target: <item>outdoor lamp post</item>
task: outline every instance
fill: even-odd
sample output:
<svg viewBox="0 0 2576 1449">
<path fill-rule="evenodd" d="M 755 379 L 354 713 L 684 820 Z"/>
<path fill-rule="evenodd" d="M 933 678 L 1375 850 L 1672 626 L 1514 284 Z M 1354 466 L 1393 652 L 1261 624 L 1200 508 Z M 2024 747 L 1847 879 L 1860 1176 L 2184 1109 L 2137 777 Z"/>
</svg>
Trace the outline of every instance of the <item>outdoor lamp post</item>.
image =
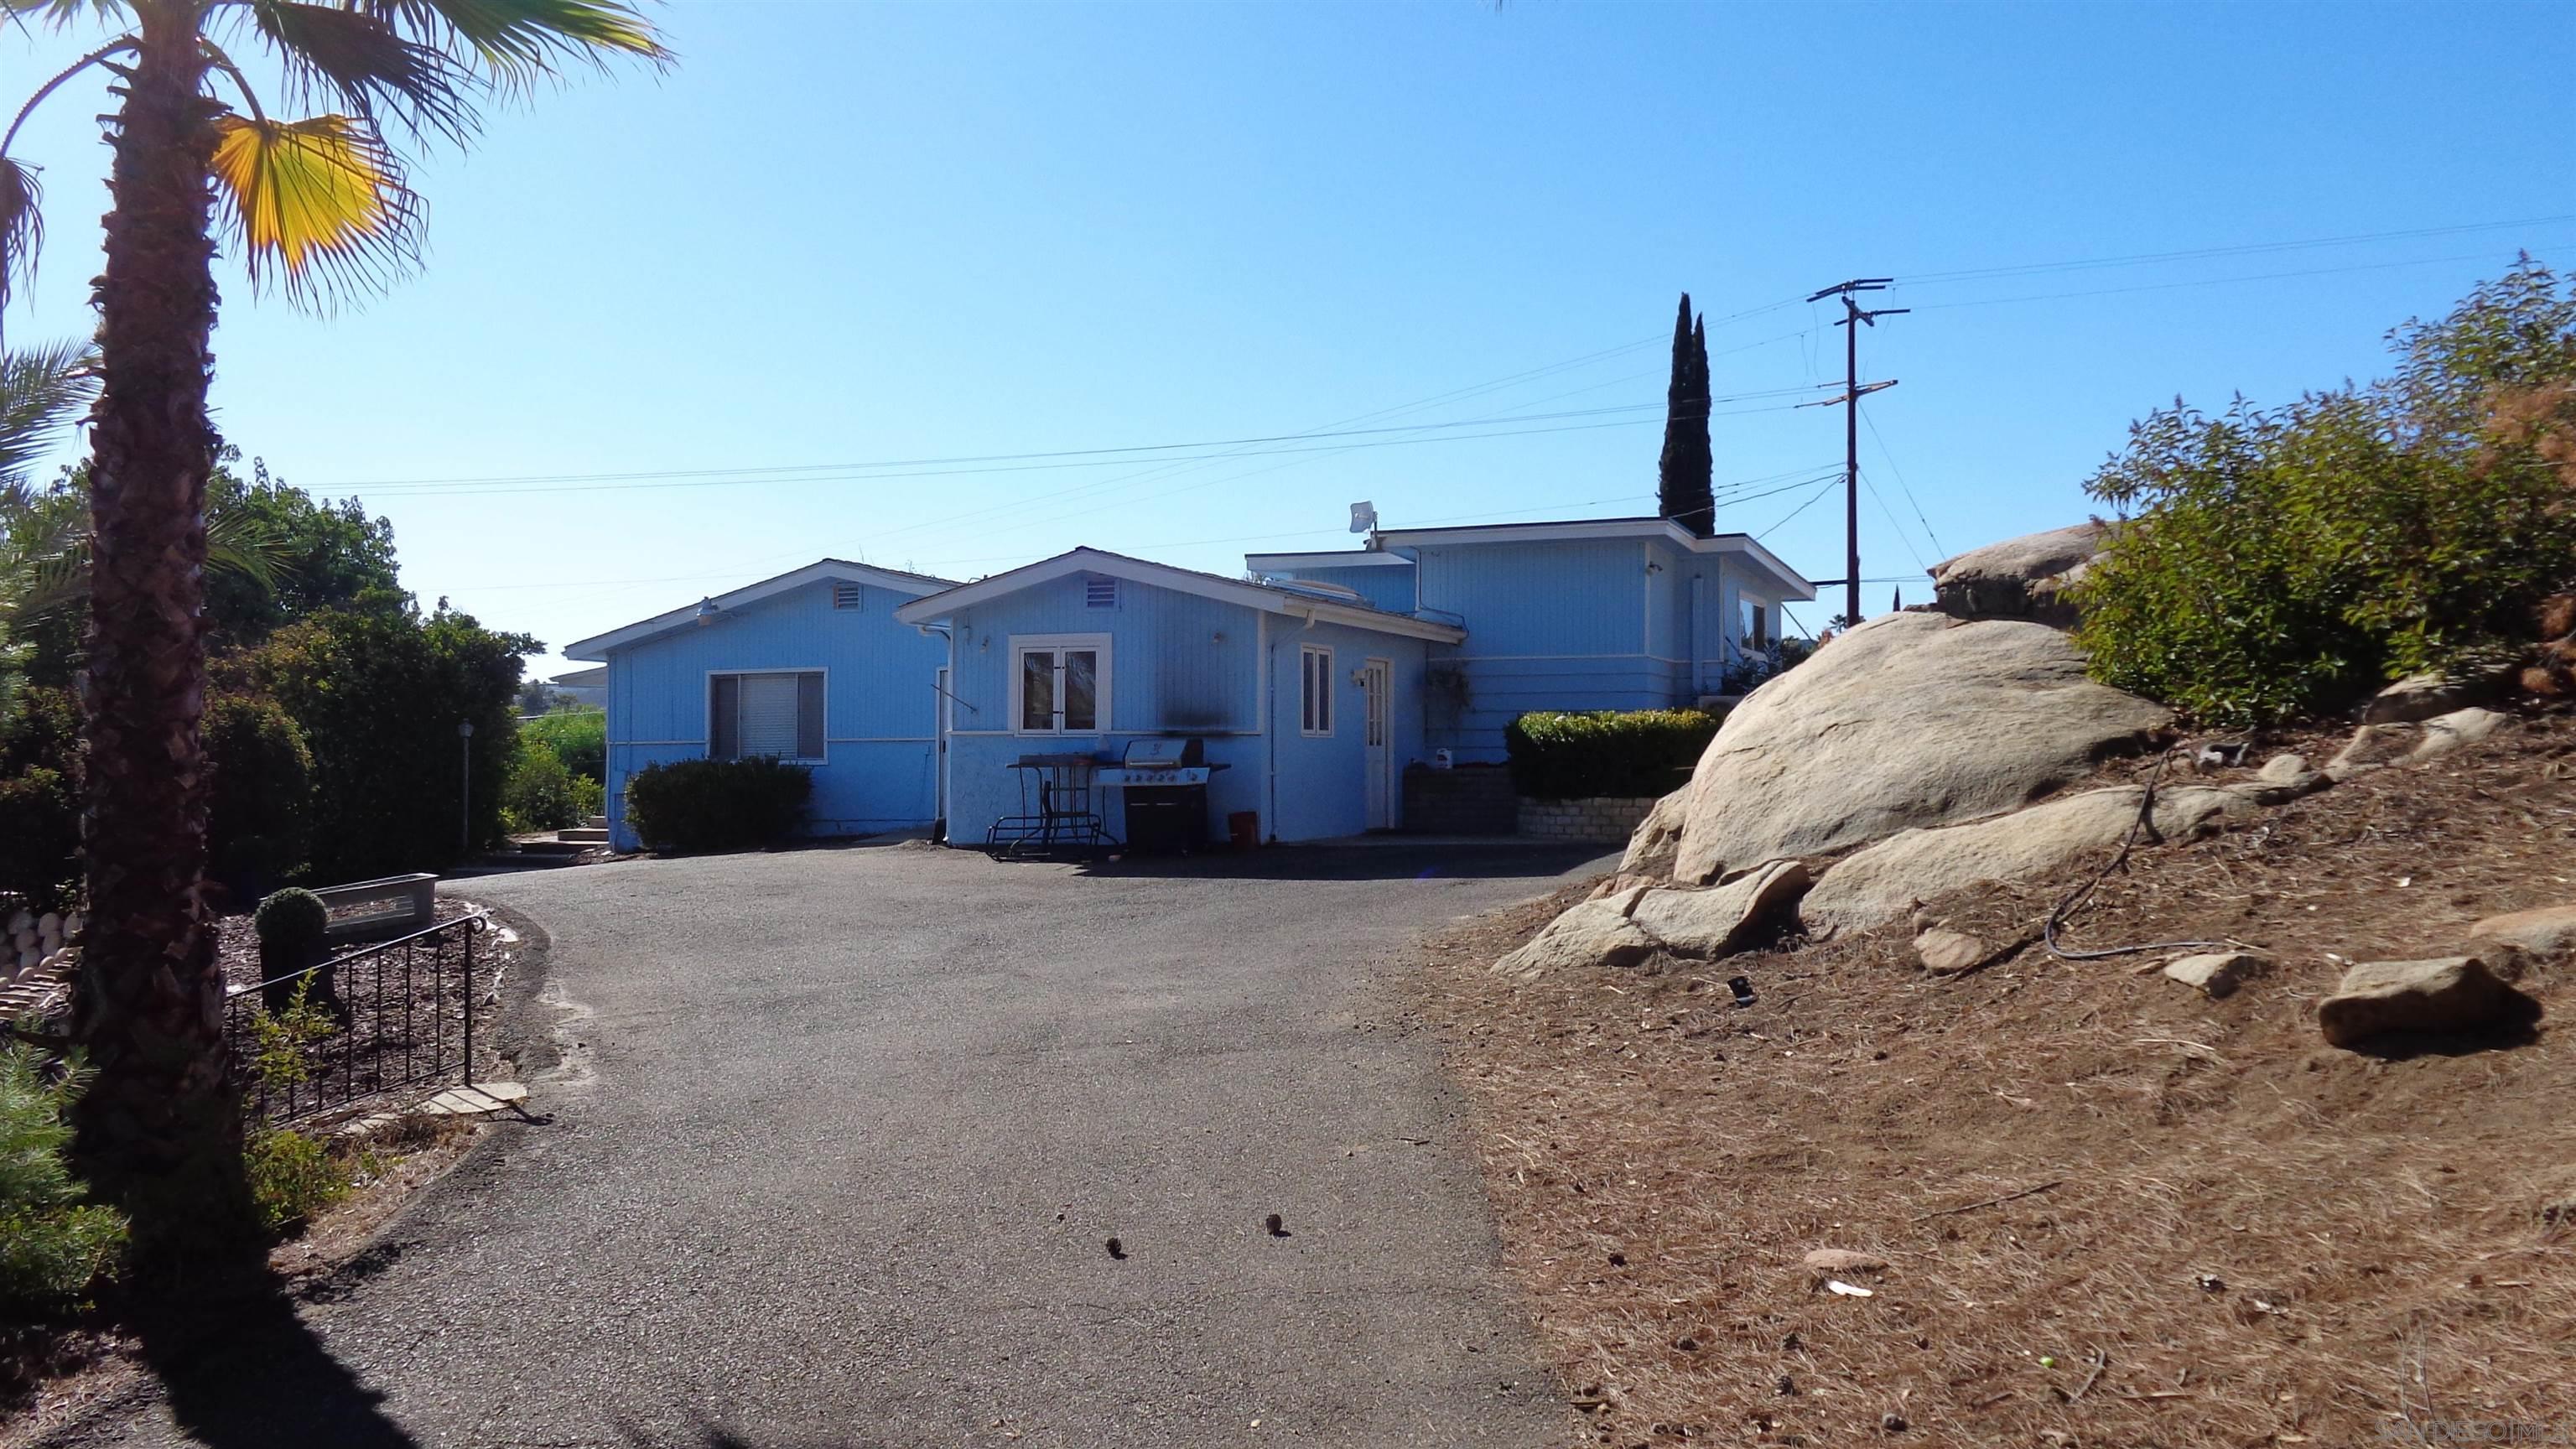
<svg viewBox="0 0 2576 1449">
<path fill-rule="evenodd" d="M 471 720 L 461 720 L 456 728 L 460 741 L 461 772 L 460 809 L 460 858 L 470 854 L 471 819 L 470 788 L 471 759 L 470 744 L 475 728 Z"/>
</svg>

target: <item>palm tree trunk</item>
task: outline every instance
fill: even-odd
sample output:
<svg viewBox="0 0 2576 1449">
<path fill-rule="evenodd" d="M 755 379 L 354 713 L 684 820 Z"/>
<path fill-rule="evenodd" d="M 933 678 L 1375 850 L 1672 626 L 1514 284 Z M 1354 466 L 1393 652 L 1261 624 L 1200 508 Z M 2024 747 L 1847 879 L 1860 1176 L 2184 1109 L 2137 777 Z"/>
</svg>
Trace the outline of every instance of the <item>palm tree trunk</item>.
<svg viewBox="0 0 2576 1449">
<path fill-rule="evenodd" d="M 222 983 L 202 893 L 207 795 L 198 732 L 205 676 L 199 617 L 206 546 L 202 510 L 216 439 L 206 413 L 216 292 L 211 275 L 211 158 L 215 138 L 192 2 L 139 3 L 142 41 L 109 131 L 113 160 L 104 270 L 94 288 L 101 321 L 102 391 L 93 415 L 93 571 L 84 702 L 89 758 L 84 828 L 90 907 L 74 1028 L 100 1075 L 81 1103 L 79 1147 L 94 1183 L 133 1211 L 141 1248 L 183 1251 L 209 1237 L 230 1237 L 242 1223 L 239 1117 L 221 1030 Z"/>
</svg>

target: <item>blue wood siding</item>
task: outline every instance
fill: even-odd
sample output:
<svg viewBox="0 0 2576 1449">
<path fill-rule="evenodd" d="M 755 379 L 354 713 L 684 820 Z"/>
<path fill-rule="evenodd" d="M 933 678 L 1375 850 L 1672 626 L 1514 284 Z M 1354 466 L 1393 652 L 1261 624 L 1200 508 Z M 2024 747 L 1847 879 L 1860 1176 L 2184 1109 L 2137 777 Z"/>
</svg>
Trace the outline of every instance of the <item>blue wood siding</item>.
<svg viewBox="0 0 2576 1449">
<path fill-rule="evenodd" d="M 1691 668 L 1684 619 L 1688 571 L 1706 562 L 1644 539 L 1605 539 L 1454 545 L 1418 549 L 1422 604 L 1463 617 L 1469 638 L 1454 650 L 1435 651 L 1464 671 L 1469 698 L 1464 709 L 1436 704 L 1428 743 L 1450 748 L 1458 760 L 1491 762 L 1504 759 L 1504 730 L 1520 714 L 1535 710 L 1626 710 L 1667 707 L 1686 700 Z"/>
<path fill-rule="evenodd" d="M 1292 576 L 1299 579 L 1337 585 L 1354 590 L 1372 607 L 1391 612 L 1410 613 L 1416 608 L 1414 567 L 1380 564 L 1359 566 L 1299 568 Z"/>
<path fill-rule="evenodd" d="M 1181 732 L 1204 738 L 1209 762 L 1229 765 L 1211 781 L 1211 830 L 1221 834 L 1226 813 L 1259 809 L 1263 774 L 1260 754 L 1257 654 L 1260 617 L 1250 608 L 1117 579 L 1115 606 L 1093 608 L 1088 576 L 1069 576 L 988 601 L 951 620 L 955 652 L 950 753 L 950 838 L 960 845 L 978 845 L 996 818 L 1022 811 L 1025 780 L 1007 766 L 1022 755 L 1065 752 L 1094 754 L 1112 763 L 1136 737 Z M 1097 735 L 1020 735 L 1011 714 L 1012 638 L 1063 634 L 1109 635 L 1108 717 Z M 1114 791 L 1101 791 L 1098 802 L 1111 833 L 1124 839 L 1124 820 Z"/>
<path fill-rule="evenodd" d="M 1222 839 L 1228 814 L 1256 812 L 1266 838 L 1293 841 L 1359 833 L 1366 825 L 1364 705 L 1354 674 L 1371 656 L 1390 661 L 1391 808 L 1399 810 L 1401 768 L 1425 756 L 1422 695 L 1426 648 L 1424 642 L 1336 625 L 1314 626 L 1240 606 L 1121 579 L 1116 608 L 1090 608 L 1087 580 L 1076 575 L 982 603 L 953 619 L 955 708 L 949 749 L 950 839 L 960 845 L 979 845 L 996 818 L 1035 809 L 1033 786 L 1009 764 L 1025 754 L 1084 753 L 1113 764 L 1133 739 L 1158 733 L 1201 736 L 1209 762 L 1228 765 L 1210 781 L 1210 833 Z M 1071 634 L 1109 635 L 1109 713 L 1098 735 L 1018 734 L 1011 713 L 1012 638 Z M 1335 728 L 1331 738 L 1305 739 L 1299 729 L 1299 643 L 1325 644 L 1334 649 Z M 1094 801 L 1113 837 L 1126 838 L 1119 792 L 1100 790 Z"/>
<path fill-rule="evenodd" d="M 608 665 L 608 799 L 613 841 L 623 849 L 638 844 L 625 822 L 624 782 L 649 764 L 703 757 L 707 747 L 708 675 L 716 672 L 820 669 L 826 673 L 824 759 L 814 770 L 811 829 L 819 835 L 863 834 L 925 826 L 936 816 L 934 670 L 945 660 L 945 642 L 894 621 L 893 610 L 913 596 L 870 585 L 859 585 L 859 608 L 835 609 L 833 584 L 820 582 L 713 618 L 708 624 L 612 652 Z"/>
</svg>

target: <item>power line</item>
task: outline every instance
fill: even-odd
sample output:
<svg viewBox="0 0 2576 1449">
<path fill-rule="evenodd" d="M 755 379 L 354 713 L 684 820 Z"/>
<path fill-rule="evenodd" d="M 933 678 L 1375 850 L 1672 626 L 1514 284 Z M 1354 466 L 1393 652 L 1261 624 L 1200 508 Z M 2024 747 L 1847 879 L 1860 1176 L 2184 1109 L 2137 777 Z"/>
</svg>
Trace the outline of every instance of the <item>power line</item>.
<svg viewBox="0 0 2576 1449">
<path fill-rule="evenodd" d="M 1944 303 L 1925 303 L 1914 310 L 1921 311 L 1943 310 L 2190 288 L 2355 273 L 2466 261 L 2491 260 L 2496 255 L 2492 250 L 2475 253 L 2215 278 L 2208 278 L 2052 293 L 1975 299 Z"/>
<path fill-rule="evenodd" d="M 1928 569 L 1919 551 L 1914 550 L 1899 521 L 1867 475 L 1863 474 L 1861 478 L 1862 485 L 1887 519 L 1905 551 L 1913 558 L 1917 565 Z"/>
<path fill-rule="evenodd" d="M 1839 472 L 1823 479 L 1824 486 L 1772 525 L 1752 535 L 1755 540 L 1759 541 L 1788 523 L 1831 491 L 1835 483 L 1843 480 Z"/>
<path fill-rule="evenodd" d="M 1864 414 L 1863 421 L 1891 470 L 1936 552 L 1947 556 L 1948 552 L 1938 539 L 1908 483 L 1875 425 L 1874 418 Z"/>
<path fill-rule="evenodd" d="M 1832 295 L 1840 298 L 1846 314 L 1837 325 L 1846 328 L 1846 390 L 1836 399 L 1826 400 L 1826 404 L 1846 407 L 1846 468 L 1847 616 L 1857 620 L 1862 616 L 1859 594 L 1860 562 L 1857 506 L 1860 480 L 1858 460 L 1858 424 L 1861 397 L 1896 385 L 1895 378 L 1863 385 L 1858 378 L 1857 346 L 1860 326 L 1875 327 L 1878 317 L 1909 313 L 1907 308 L 1862 309 L 1855 298 L 1860 293 L 1886 290 L 1893 278 L 1858 278 L 1819 290 L 1808 299 L 1812 302 Z"/>
<path fill-rule="evenodd" d="M 1930 285 L 2022 275 L 2145 265 L 2243 255 L 2262 254 L 2553 225 L 2576 221 L 2576 216 L 2566 214 L 2510 221 L 2443 226 L 2300 240 L 2235 244 L 2153 253 L 1904 274 L 1908 285 Z"/>
</svg>

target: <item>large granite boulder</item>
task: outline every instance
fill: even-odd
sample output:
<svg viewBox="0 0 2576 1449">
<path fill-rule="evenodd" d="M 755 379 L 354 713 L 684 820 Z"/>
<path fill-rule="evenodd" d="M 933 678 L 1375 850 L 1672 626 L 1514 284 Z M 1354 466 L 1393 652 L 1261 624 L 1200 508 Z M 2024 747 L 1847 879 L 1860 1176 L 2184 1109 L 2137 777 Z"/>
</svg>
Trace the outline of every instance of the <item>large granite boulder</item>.
<svg viewBox="0 0 2576 1449">
<path fill-rule="evenodd" d="M 2065 595 L 2103 548 L 2108 526 L 2095 521 L 1994 543 L 1953 557 L 1930 569 L 1939 610 L 1959 619 L 2027 619 L 2060 627 L 2072 627 L 2077 612 Z"/>
<path fill-rule="evenodd" d="M 1495 962 L 1494 971 L 1526 982 L 1565 969 L 1636 967 L 1658 953 L 1692 959 L 1718 959 L 1749 947 L 1785 916 L 1810 882 L 1805 865 L 1793 859 L 1769 862 L 1713 889 L 1682 889 L 1632 884 L 1575 904 L 1524 945 Z"/>
<path fill-rule="evenodd" d="M 2012 811 L 2085 774 L 2103 757 L 2133 747 L 2172 719 L 2164 707 L 2089 680 L 2080 654 L 2058 629 L 2021 621 L 1961 622 L 1936 613 L 1896 613 L 1864 623 L 1819 649 L 1811 660 L 1761 685 L 1733 711 L 1699 762 L 1681 807 L 1683 820 L 1672 873 L 1676 883 L 1696 886 L 1771 860 L 1832 853 L 1912 829 L 1978 819 Z"/>
<path fill-rule="evenodd" d="M 1916 905 L 1978 883 L 2022 879 L 2057 870 L 2090 851 L 2117 846 L 2137 824 L 2144 789 L 2133 786 L 2088 791 L 2039 804 L 2004 817 L 1944 828 L 1908 830 L 1849 855 L 1826 870 L 1800 904 L 1800 917 L 1811 931 L 1864 929 L 1908 915 Z M 2189 839 L 2226 815 L 2255 808 L 2242 794 L 2221 788 L 2185 787 L 2157 791 L 2147 840 Z"/>
</svg>

